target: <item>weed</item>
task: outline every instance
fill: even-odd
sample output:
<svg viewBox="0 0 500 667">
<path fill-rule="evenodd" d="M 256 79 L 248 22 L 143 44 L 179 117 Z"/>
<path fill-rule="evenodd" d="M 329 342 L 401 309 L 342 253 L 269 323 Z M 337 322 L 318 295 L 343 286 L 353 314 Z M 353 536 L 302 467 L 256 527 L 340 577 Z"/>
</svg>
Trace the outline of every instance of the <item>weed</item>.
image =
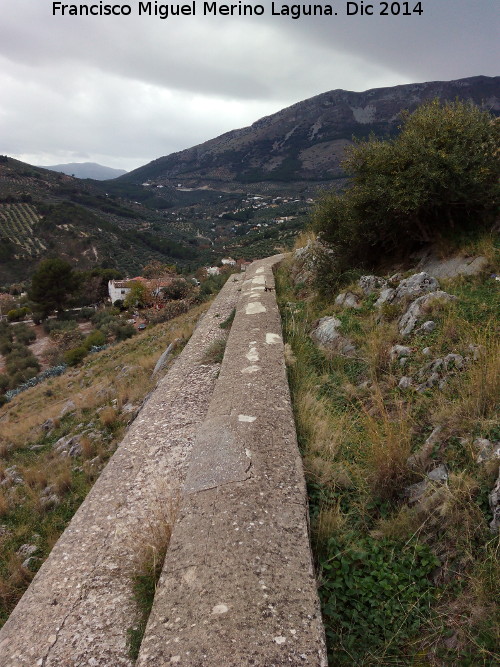
<svg viewBox="0 0 500 667">
<path fill-rule="evenodd" d="M 234 319 L 236 313 L 236 309 L 234 307 L 231 312 L 227 318 L 222 322 L 219 325 L 221 329 L 230 329 Z"/>
<path fill-rule="evenodd" d="M 137 612 L 137 619 L 134 625 L 128 629 L 128 646 L 129 656 L 133 661 L 137 659 L 149 616 L 153 605 L 157 584 L 159 580 L 172 532 L 178 506 L 178 497 L 175 493 L 171 500 L 163 510 L 158 502 L 153 519 L 147 524 L 141 550 L 137 553 L 131 576 L 132 590 Z"/>
<path fill-rule="evenodd" d="M 220 338 L 214 341 L 207 347 L 202 356 L 199 363 L 206 364 L 215 364 L 222 363 L 224 356 L 226 345 L 226 339 Z"/>
</svg>

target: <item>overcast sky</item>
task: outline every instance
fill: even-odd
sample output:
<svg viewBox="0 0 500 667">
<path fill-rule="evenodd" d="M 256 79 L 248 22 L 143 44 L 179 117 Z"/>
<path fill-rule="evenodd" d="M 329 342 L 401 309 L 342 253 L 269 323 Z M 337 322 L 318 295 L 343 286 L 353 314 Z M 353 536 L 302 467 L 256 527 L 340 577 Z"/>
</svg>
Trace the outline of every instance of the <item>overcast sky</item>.
<svg viewBox="0 0 500 667">
<path fill-rule="evenodd" d="M 252 122 L 296 102 L 336 88 L 360 91 L 371 88 L 434 80 L 447 80 L 478 75 L 498 76 L 500 23 L 497 0 L 421 0 L 422 16 L 346 16 L 347 1 L 331 2 L 336 16 L 290 18 L 271 14 L 271 2 L 262 0 L 263 16 L 203 16 L 203 0 L 196 0 L 196 16 L 171 16 L 164 20 L 139 14 L 138 0 L 116 3 L 131 8 L 130 16 L 53 16 L 53 0 L 1 0 L 0 27 L 0 152 L 37 165 L 91 161 L 128 170 Z M 374 1 L 375 12 L 382 5 Z"/>
</svg>

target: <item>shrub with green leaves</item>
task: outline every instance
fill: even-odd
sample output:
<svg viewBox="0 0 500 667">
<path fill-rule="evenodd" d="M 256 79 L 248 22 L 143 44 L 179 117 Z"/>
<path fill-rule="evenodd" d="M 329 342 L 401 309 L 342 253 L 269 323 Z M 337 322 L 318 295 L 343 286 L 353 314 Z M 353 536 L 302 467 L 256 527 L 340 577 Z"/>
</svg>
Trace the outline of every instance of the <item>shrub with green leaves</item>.
<svg viewBox="0 0 500 667">
<path fill-rule="evenodd" d="M 371 655 L 390 657 L 392 653 L 400 656 L 403 646 L 416 636 L 423 622 L 428 616 L 434 593 L 430 575 L 439 562 L 427 546 L 415 541 L 403 544 L 385 539 L 381 540 L 365 537 L 352 544 L 343 544 L 334 538 L 329 540 L 327 554 L 321 564 L 325 577 L 320 592 L 330 648 L 335 654 L 336 664 L 356 664 Z"/>
<path fill-rule="evenodd" d="M 106 339 L 102 331 L 98 330 L 94 330 L 86 337 L 83 343 L 83 347 L 89 350 L 93 347 L 96 346 L 96 347 L 104 345 L 106 343 Z"/>
<path fill-rule="evenodd" d="M 401 132 L 396 138 L 385 141 L 373 137 L 352 147 L 343 165 L 352 179 L 352 186 L 343 195 L 330 194 L 323 198 L 315 211 L 314 228 L 334 250 L 337 274 L 353 266 L 367 269 L 375 267 L 381 256 L 394 256 L 419 243 L 428 242 L 461 229 L 475 229 L 490 222 L 498 204 L 500 189 L 498 184 L 499 170 L 498 149 L 500 126 L 491 115 L 466 102 L 441 103 L 436 99 L 424 104 L 413 113 L 404 115 Z"/>
<path fill-rule="evenodd" d="M 64 360 L 67 365 L 72 366 L 76 366 L 87 356 L 88 352 L 87 348 L 83 346 L 80 346 L 69 350 L 64 353 Z"/>
</svg>

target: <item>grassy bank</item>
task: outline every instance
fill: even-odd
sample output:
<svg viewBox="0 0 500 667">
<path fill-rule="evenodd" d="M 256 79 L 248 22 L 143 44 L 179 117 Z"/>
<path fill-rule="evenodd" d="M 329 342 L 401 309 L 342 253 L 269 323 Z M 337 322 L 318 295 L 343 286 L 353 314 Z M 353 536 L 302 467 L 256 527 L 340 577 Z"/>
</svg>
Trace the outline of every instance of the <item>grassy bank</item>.
<svg viewBox="0 0 500 667">
<path fill-rule="evenodd" d="M 498 473 L 498 459 L 478 464 L 477 438 L 500 439 L 497 407 L 500 393 L 500 361 L 498 335 L 500 304 L 499 284 L 487 274 L 441 282 L 441 288 L 459 297 L 451 303 L 435 303 L 426 315 L 438 325 L 432 333 L 415 332 L 402 340 L 396 324 L 407 304 L 374 308 L 375 295 L 365 296 L 356 283 L 345 287 L 359 297 L 359 310 L 334 306 L 335 296 L 319 298 L 314 288 L 292 282 L 289 260 L 277 272 L 277 290 L 283 324 L 289 381 L 309 492 L 312 536 L 331 665 L 496 665 L 500 633 L 498 609 L 500 571 L 498 538 L 487 527 L 492 518 L 487 500 Z M 309 334 L 317 319 L 331 314 L 342 320 L 341 331 L 356 346 L 353 356 L 343 356 L 315 346 Z M 399 388 L 402 376 L 417 376 L 426 363 L 451 354 L 465 358 L 463 368 L 449 367 L 440 384 L 421 391 Z M 417 502 L 410 502 L 408 487 L 426 479 L 426 472 L 445 464 L 449 479 L 444 483 L 430 483 Z M 395 344 L 411 348 L 404 364 L 391 350 Z M 418 465 L 410 464 L 416 451 L 424 457 Z M 485 242 L 492 256 L 495 250 Z"/>
<path fill-rule="evenodd" d="M 209 304 L 203 304 L 168 322 L 151 327 L 134 337 L 87 357 L 83 364 L 22 393 L 0 408 L 0 625 L 4 622 L 99 475 L 121 440 L 127 425 L 134 417 L 146 395 L 154 388 L 160 376 L 150 377 L 160 355 L 171 342 L 177 341 L 173 356 L 180 352 L 190 336 L 201 314 L 208 309 Z"/>
</svg>

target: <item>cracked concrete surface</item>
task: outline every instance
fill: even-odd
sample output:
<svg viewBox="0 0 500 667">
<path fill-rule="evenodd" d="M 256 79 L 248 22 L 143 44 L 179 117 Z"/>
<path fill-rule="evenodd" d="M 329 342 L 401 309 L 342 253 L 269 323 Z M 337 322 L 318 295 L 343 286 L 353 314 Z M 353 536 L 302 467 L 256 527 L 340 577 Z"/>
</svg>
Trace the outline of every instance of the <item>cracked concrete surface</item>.
<svg viewBox="0 0 500 667">
<path fill-rule="evenodd" d="M 186 473 L 186 460 L 197 430 L 205 417 L 218 372 L 219 365 L 200 365 L 200 357 L 211 342 L 221 336 L 220 323 L 230 314 L 240 295 L 241 279 L 229 280 L 197 328 L 188 344 L 134 421 L 121 444 L 21 600 L 0 632 L 0 667 L 36 666 L 53 667 L 103 666 L 107 667 L 132 666 L 127 649 L 127 629 L 134 624 L 136 614 L 131 589 L 131 574 L 138 549 L 151 533 L 153 523 L 162 517 L 183 484 Z"/>
<path fill-rule="evenodd" d="M 251 301 L 258 285 L 274 286 L 272 267 L 280 256 L 253 263 L 247 271 L 220 374 L 205 421 L 198 432 L 191 452 L 180 514 L 175 527 L 137 664 L 146 667 L 178 664 L 193 667 L 300 665 L 322 667 L 327 664 L 323 630 L 310 551 L 307 526 L 307 501 L 301 459 L 298 451 L 284 364 L 280 317 L 273 292 L 259 292 L 259 302 Z M 248 366 L 249 353 L 259 366 Z"/>
<path fill-rule="evenodd" d="M 182 501 L 137 663 L 138 667 L 161 667 L 178 664 L 188 667 L 295 666 L 325 667 L 327 663 L 323 630 L 308 538 L 307 499 L 285 372 L 281 324 L 274 293 L 265 289 L 274 286 L 272 268 L 280 256 L 252 263 L 244 277 L 230 278 L 178 359 L 144 406 L 96 484 L 0 633 L 0 667 L 40 666 L 53 667 L 133 667 L 126 646 L 127 630 L 135 620 L 130 575 L 138 546 L 147 539 L 153 520 L 182 489 Z M 222 336 L 219 325 L 236 305 L 237 309 L 217 382 L 219 366 L 199 364 L 210 342 Z"/>
</svg>

